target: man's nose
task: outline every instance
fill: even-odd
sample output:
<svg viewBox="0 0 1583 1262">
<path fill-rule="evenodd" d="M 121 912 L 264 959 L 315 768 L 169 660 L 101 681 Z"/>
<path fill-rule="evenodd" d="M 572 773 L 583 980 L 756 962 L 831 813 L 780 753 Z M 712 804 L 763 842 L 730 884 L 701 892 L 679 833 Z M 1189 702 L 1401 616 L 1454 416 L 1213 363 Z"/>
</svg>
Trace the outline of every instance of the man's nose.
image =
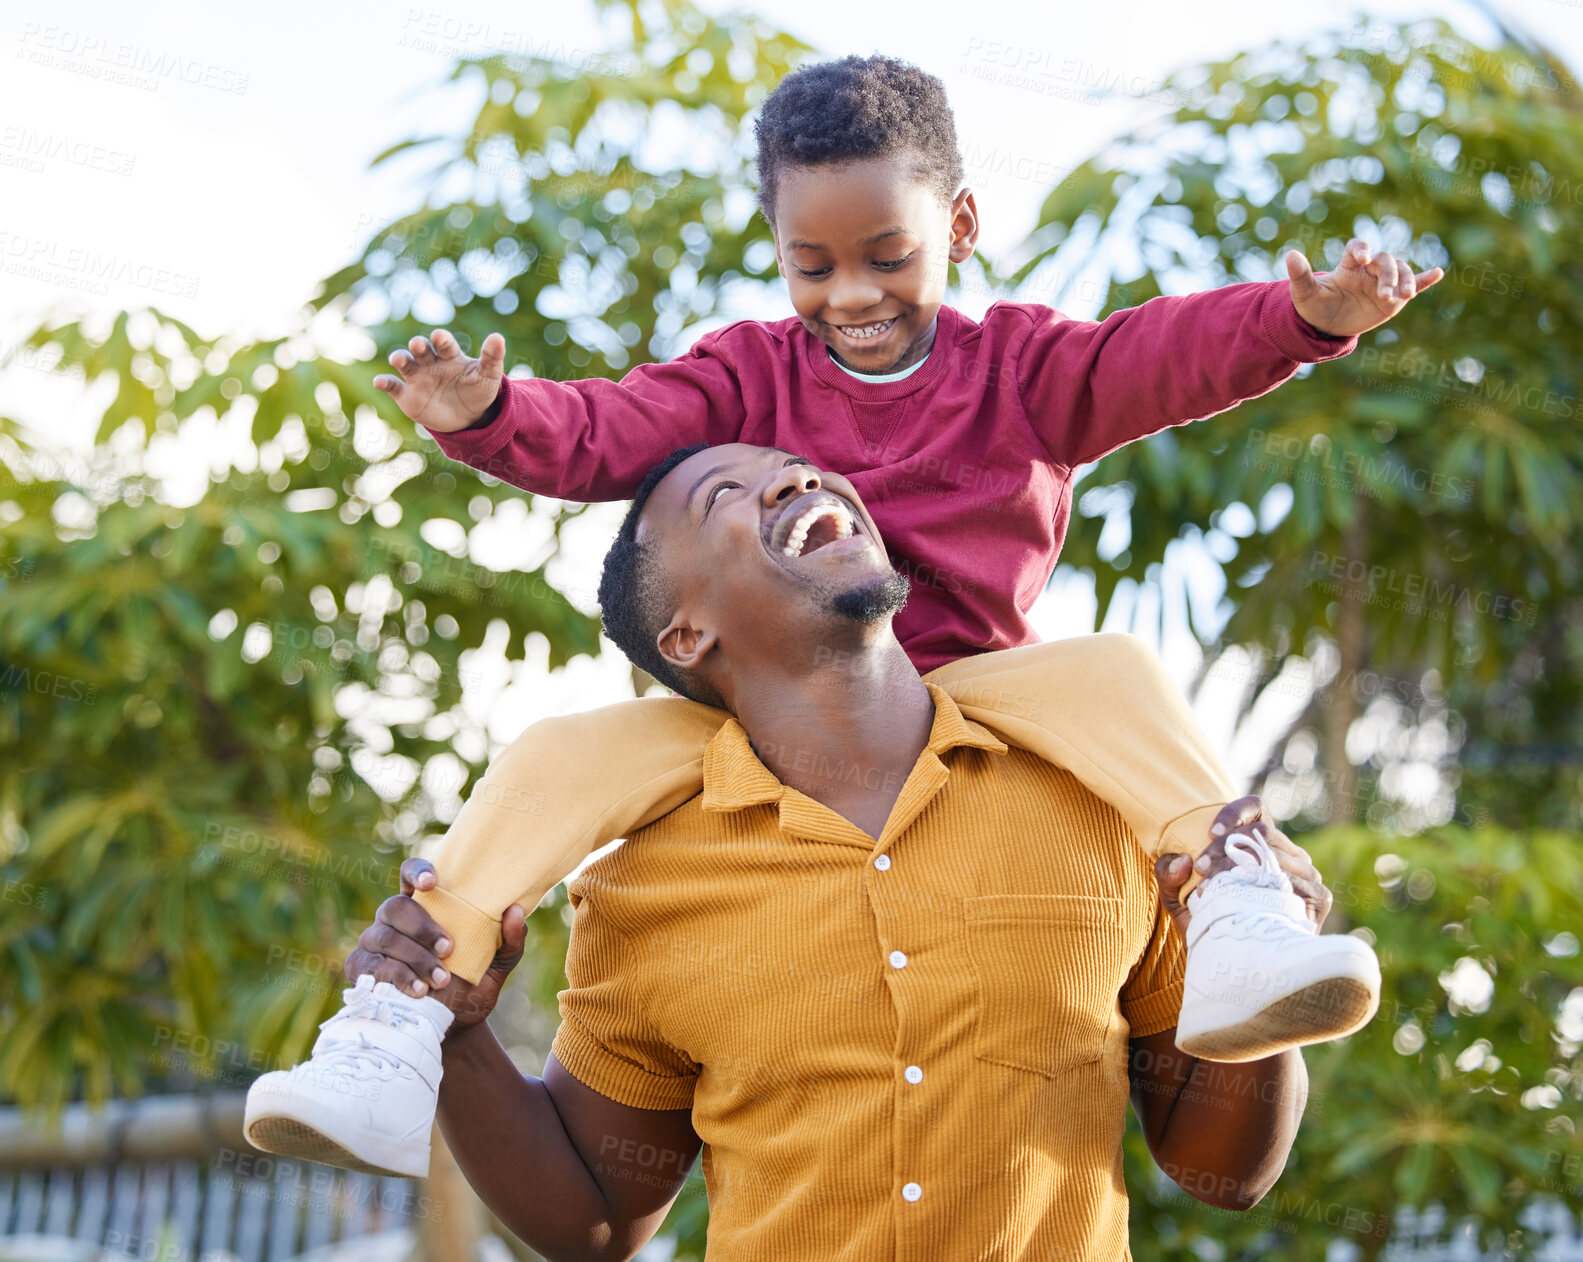
<svg viewBox="0 0 1583 1262">
<path fill-rule="evenodd" d="M 790 465 L 777 470 L 764 487 L 763 498 L 764 507 L 772 507 L 790 498 L 820 489 L 822 482 L 818 471 L 809 465 Z"/>
</svg>

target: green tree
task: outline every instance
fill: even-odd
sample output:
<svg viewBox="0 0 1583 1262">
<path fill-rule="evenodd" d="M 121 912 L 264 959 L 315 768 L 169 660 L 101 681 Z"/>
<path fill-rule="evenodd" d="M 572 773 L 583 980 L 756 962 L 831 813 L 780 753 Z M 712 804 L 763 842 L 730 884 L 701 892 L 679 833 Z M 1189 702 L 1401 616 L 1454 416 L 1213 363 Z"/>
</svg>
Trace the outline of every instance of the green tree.
<svg viewBox="0 0 1583 1262">
<path fill-rule="evenodd" d="M 1102 460 L 1079 485 L 1079 513 L 1108 527 L 1074 530 L 1063 558 L 1095 575 L 1102 617 L 1121 592 L 1153 583 L 1172 548 L 1198 542 L 1222 566 L 1228 586 L 1219 610 L 1188 609 L 1217 674 L 1244 684 L 1246 709 L 1295 689 L 1308 703 L 1276 748 L 1260 785 L 1338 889 L 1337 917 L 1379 941 L 1387 984 L 1380 1017 L 1349 1041 L 1308 1052 L 1316 1098 L 1286 1174 L 1263 1206 L 1242 1217 L 1209 1211 L 1155 1171 L 1134 1133 L 1134 1248 L 1139 1258 L 1324 1258 L 1330 1239 L 1347 1239 L 1371 1259 L 1418 1209 L 1476 1218 L 1483 1242 L 1528 1257 L 1543 1239 L 1525 1225 L 1544 1200 L 1579 1207 L 1579 979 L 1575 940 L 1580 788 L 1578 530 L 1583 501 L 1577 366 L 1583 347 L 1583 278 L 1566 242 L 1583 227 L 1583 197 L 1573 179 L 1583 152 L 1583 106 L 1575 78 L 1551 55 L 1514 37 L 1484 49 L 1434 21 L 1400 27 L 1364 22 L 1331 36 L 1254 51 L 1177 76 L 1172 114 L 1108 146 L 1055 188 L 1011 278 L 1029 295 L 1053 302 L 1082 282 L 1109 286 L 1106 310 L 1131 306 L 1162 292 L 1284 276 L 1283 253 L 1295 246 L 1324 267 L 1355 234 L 1448 277 L 1347 358 L 1213 422 L 1159 435 Z M 1483 976 L 1493 990 L 1471 1009 L 1458 988 Z M 1441 781 L 1426 803 L 1423 773 Z"/>
<path fill-rule="evenodd" d="M 685 0 L 600 6 L 630 20 L 631 43 L 575 68 L 540 58 L 488 57 L 459 62 L 451 78 L 477 88 L 483 101 L 468 135 L 405 142 L 437 157 L 424 206 L 374 234 L 357 262 L 327 280 L 292 335 L 258 343 L 201 334 L 156 310 L 123 313 L 106 329 L 55 318 L 29 339 L 33 352 L 114 389 L 92 456 L 77 462 L 29 447 L 16 423 L 0 420 L 0 883 L 7 896 L 0 922 L 0 1093 L 30 1105 L 137 1092 L 148 1083 L 224 1077 L 236 1084 L 303 1054 L 339 996 L 339 958 L 388 893 L 405 850 L 439 831 L 483 769 L 488 742 L 461 705 L 471 658 L 497 619 L 510 629 L 509 657 L 543 636 L 551 665 L 598 651 L 597 622 L 544 578 L 561 525 L 581 508 L 532 498 L 447 460 L 370 385 L 381 352 L 443 321 L 471 341 L 498 327 L 522 358 L 516 370 L 563 378 L 608 373 L 673 352 L 678 336 L 774 266 L 753 213 L 742 119 L 804 47 L 750 15 L 707 17 Z M 142 460 L 149 440 L 213 420 L 246 428 L 253 455 L 221 471 L 197 505 L 172 507 Z M 530 568 L 495 574 L 468 559 L 468 532 L 505 510 L 545 542 Z M 542 1001 L 563 978 L 565 926 L 552 908 L 534 919 L 542 950 L 528 971 Z M 351 314 L 367 332 L 370 360 L 347 364 L 322 352 L 318 332 Z M 660 140 L 690 135 L 686 158 L 665 158 Z M 440 186 L 469 188 L 465 200 L 442 200 Z"/>
</svg>

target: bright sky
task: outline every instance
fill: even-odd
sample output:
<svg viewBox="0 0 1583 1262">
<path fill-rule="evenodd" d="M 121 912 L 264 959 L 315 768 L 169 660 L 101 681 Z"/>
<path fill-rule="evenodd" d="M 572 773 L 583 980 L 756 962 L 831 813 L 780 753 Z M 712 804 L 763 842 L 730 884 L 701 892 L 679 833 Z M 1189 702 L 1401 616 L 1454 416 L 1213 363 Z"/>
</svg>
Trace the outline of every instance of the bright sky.
<svg viewBox="0 0 1583 1262">
<path fill-rule="evenodd" d="M 476 107 L 476 88 L 442 84 L 453 57 L 502 50 L 579 60 L 604 43 L 588 2 L 541 6 L 483 0 L 448 5 L 283 1 L 263 10 L 190 1 L 133 6 L 94 1 L 13 7 L 0 24 L 0 366 L 0 410 L 68 447 L 85 442 L 97 418 L 93 400 L 15 357 L 16 339 L 45 317 L 154 304 L 206 333 L 277 334 L 289 326 L 317 279 L 348 262 L 373 227 L 410 209 L 421 195 L 421 163 L 403 162 L 371 172 L 368 160 L 397 139 L 462 130 Z M 1091 87 L 1148 93 L 1176 68 L 1264 43 L 1363 20 L 1345 10 L 1241 0 L 1038 6 L 1019 0 L 854 6 L 844 0 L 766 0 L 757 10 L 828 54 L 884 52 L 913 61 L 945 79 L 984 221 L 983 251 L 999 257 L 1032 227 L 1047 188 L 1110 136 L 1165 106 L 1090 95 Z M 546 683 L 541 672 L 491 717 L 495 734 L 506 739 L 538 713 L 596 703 L 625 689 L 624 665 L 613 655 Z M 1577 66 L 1583 63 L 1583 0 L 1515 0 L 1502 10 Z M 1368 10 L 1378 20 L 1439 14 L 1478 39 L 1492 29 L 1479 8 L 1381 0 Z M 1056 588 L 1037 611 L 1047 636 L 1089 630 L 1093 608 L 1080 591 Z M 1216 739 L 1227 746 L 1232 705 L 1210 692 L 1199 705 Z M 1190 635 L 1180 628 L 1163 647 L 1184 681 L 1197 662 Z M 579 549 L 597 557 L 603 540 L 591 537 Z"/>
</svg>

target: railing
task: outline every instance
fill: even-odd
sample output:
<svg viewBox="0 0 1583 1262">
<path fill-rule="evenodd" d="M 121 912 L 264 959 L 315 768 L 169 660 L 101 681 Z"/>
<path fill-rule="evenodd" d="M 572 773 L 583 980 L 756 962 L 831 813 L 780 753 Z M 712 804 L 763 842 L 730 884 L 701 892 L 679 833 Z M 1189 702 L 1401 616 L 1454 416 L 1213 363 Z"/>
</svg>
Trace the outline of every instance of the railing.
<svg viewBox="0 0 1583 1262">
<path fill-rule="evenodd" d="M 205 1097 L 159 1097 L 113 1104 L 102 1112 L 71 1105 L 54 1126 L 16 1110 L 0 1110 L 0 1238 L 48 1237 L 153 1262 L 280 1262 L 336 1243 L 414 1226 L 432 1210 L 418 1182 L 354 1174 L 319 1165 L 275 1158 L 251 1148 L 242 1138 L 242 1094 Z"/>
</svg>

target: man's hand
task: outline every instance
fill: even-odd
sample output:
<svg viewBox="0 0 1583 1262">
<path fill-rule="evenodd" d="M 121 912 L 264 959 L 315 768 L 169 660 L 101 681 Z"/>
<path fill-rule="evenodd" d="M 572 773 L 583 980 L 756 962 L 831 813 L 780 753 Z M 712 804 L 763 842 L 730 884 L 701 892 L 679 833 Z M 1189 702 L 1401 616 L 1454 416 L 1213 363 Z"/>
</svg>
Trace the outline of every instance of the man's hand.
<svg viewBox="0 0 1583 1262">
<path fill-rule="evenodd" d="M 498 332 L 486 336 L 477 359 L 466 357 L 452 334 L 443 329 L 433 331 L 431 338 L 414 337 L 405 349 L 393 350 L 387 361 L 401 376 L 381 375 L 374 377 L 374 386 L 390 395 L 408 418 L 434 432 L 462 431 L 482 419 L 495 400 L 504 372 L 505 340 Z"/>
<path fill-rule="evenodd" d="M 1320 332 L 1335 337 L 1355 337 L 1390 320 L 1418 293 L 1436 284 L 1445 274 L 1439 266 L 1416 275 L 1408 265 L 1387 253 L 1372 254 L 1366 242 L 1356 237 L 1348 243 L 1339 266 L 1332 272 L 1316 275 L 1300 250 L 1288 251 L 1286 258 L 1292 300 L 1298 315 Z"/>
<path fill-rule="evenodd" d="M 524 954 L 525 914 L 519 905 L 508 908 L 502 921 L 503 944 L 480 983 L 471 984 L 447 971 L 440 961 L 453 947 L 442 928 L 410 895 L 418 889 L 433 889 L 437 878 L 431 863 L 412 857 L 400 866 L 401 894 L 385 901 L 378 910 L 375 923 L 361 934 L 357 947 L 345 961 L 345 974 L 350 981 L 365 973 L 417 997 L 432 993 L 452 1010 L 457 1027 L 468 1027 L 483 1021 L 496 1004 L 503 982 Z"/>
<path fill-rule="evenodd" d="M 1333 894 L 1322 884 L 1322 878 L 1307 852 L 1264 818 L 1263 799 L 1251 795 L 1226 804 L 1211 825 L 1211 843 L 1193 863 L 1183 854 L 1163 855 L 1154 864 L 1163 904 L 1184 934 L 1192 916 L 1180 899 L 1181 889 L 1195 869 L 1205 879 L 1231 868 L 1233 862 L 1225 856 L 1225 838 L 1236 831 L 1256 835 L 1268 844 L 1292 884 L 1294 892 L 1303 899 L 1316 928 L 1321 927 L 1333 904 Z"/>
</svg>

